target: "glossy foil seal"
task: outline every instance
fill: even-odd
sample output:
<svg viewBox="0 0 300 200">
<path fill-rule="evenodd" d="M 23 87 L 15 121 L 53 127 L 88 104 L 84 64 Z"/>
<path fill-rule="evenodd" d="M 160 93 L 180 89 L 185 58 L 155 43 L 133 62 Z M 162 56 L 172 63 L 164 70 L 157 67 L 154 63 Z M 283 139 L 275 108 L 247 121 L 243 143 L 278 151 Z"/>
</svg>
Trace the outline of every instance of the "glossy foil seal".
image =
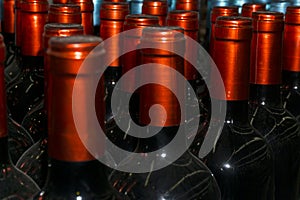
<svg viewBox="0 0 300 200">
<path fill-rule="evenodd" d="M 4 42 L 3 36 L 0 33 L 0 138 L 2 137 L 6 137 L 7 135 L 7 120 L 6 101 L 6 95 L 4 77 L 4 63 L 6 56 L 6 48 Z"/>
<path fill-rule="evenodd" d="M 266 4 L 258 3 L 244 3 L 242 7 L 242 11 L 241 15 L 244 17 L 252 17 L 252 13 L 254 12 L 261 11 L 265 11 L 266 9 Z"/>
<path fill-rule="evenodd" d="M 200 9 L 200 1 L 198 0 L 177 0 L 176 3 L 176 10 L 180 10 L 195 11 L 199 11 Z"/>
<path fill-rule="evenodd" d="M 214 48 L 214 52 L 212 57 L 220 73 L 224 83 L 225 91 L 225 99 L 224 96 L 220 96 L 221 92 L 217 92 L 219 87 L 214 82 L 215 79 L 214 76 L 215 72 L 213 70 L 211 74 L 212 87 L 212 91 L 211 96 L 217 99 L 226 100 L 232 101 L 233 100 L 247 100 L 249 96 L 249 82 L 250 60 L 251 43 L 252 35 L 252 22 L 251 18 L 241 17 L 230 17 L 226 16 L 217 18 L 215 29 L 215 33 L 214 42 L 218 48 Z"/>
<path fill-rule="evenodd" d="M 71 23 L 81 24 L 82 23 L 80 7 L 79 5 L 71 4 L 52 4 L 50 7 L 48 17 L 48 23 L 62 23 L 66 24 Z"/>
<path fill-rule="evenodd" d="M 142 32 L 143 28 L 150 26 L 159 26 L 159 18 L 156 16 L 147 15 L 143 14 L 134 14 L 132 15 L 127 15 L 124 24 L 124 31 L 128 31 L 127 30 L 139 28 L 134 32 L 125 32 L 124 42 L 124 46 L 138 47 L 140 43 L 140 39 L 142 35 Z M 122 56 L 122 74 L 124 74 L 135 67 L 139 65 L 140 65 L 140 54 L 138 50 L 134 51 L 132 51 L 127 53 Z M 136 73 L 131 73 L 130 78 L 130 82 L 126 82 L 126 84 L 122 84 L 122 90 L 129 92 L 134 91 L 134 87 L 139 77 Z"/>
<path fill-rule="evenodd" d="M 142 9 L 142 13 L 145 14 L 149 15 L 158 16 L 159 18 L 159 23 L 161 26 L 165 26 L 166 24 L 166 19 L 168 12 L 168 4 L 167 0 L 145 0 L 143 3 Z"/>
<path fill-rule="evenodd" d="M 15 32 L 15 14 L 14 10 L 15 4 L 14 0 L 4 0 L 3 3 L 3 23 L 2 31 L 5 33 L 14 34 Z"/>
<path fill-rule="evenodd" d="M 47 21 L 48 7 L 48 0 L 23 0 L 21 3 L 21 33 L 20 31 L 21 37 L 21 51 L 22 55 L 29 56 L 43 56 L 42 39 L 42 35 L 44 30 L 44 26 Z"/>
<path fill-rule="evenodd" d="M 212 8 L 210 19 L 211 23 L 210 36 L 210 42 L 209 53 L 212 55 L 213 50 L 214 46 L 214 38 L 215 28 L 215 24 L 217 17 L 224 16 L 237 16 L 239 15 L 238 11 L 238 7 L 236 6 L 216 6 Z"/>
<path fill-rule="evenodd" d="M 148 125 L 160 127 L 176 126 L 181 124 L 181 116 L 185 114 L 181 112 L 180 105 L 177 98 L 174 94 L 168 87 L 173 86 L 180 96 L 184 97 L 185 93 L 185 84 L 179 83 L 176 77 L 171 76 L 170 68 L 172 68 L 183 74 L 184 71 L 183 66 L 183 58 L 178 55 L 163 49 L 168 47 L 172 49 L 177 49 L 182 50 L 181 54 L 184 54 L 185 38 L 182 32 L 184 31 L 178 27 L 145 27 L 143 31 L 140 44 L 142 49 L 141 52 L 141 64 L 146 64 L 151 63 L 164 65 L 165 66 L 144 67 L 142 72 L 140 72 L 140 79 L 145 80 L 152 76 L 154 83 L 163 83 L 163 85 L 155 84 L 148 84 L 141 87 L 139 91 L 140 93 L 140 123 L 144 125 Z M 156 110 L 151 114 L 151 122 L 150 124 L 149 111 L 154 104 L 157 104 L 163 107 L 166 113 L 166 118 L 163 117 L 162 109 Z M 153 48 L 145 48 L 149 45 Z"/>
<path fill-rule="evenodd" d="M 123 31 L 123 26 L 125 19 L 126 15 L 130 14 L 129 13 L 129 7 L 128 3 L 121 2 L 115 3 L 117 2 L 107 2 L 103 1 L 101 5 L 100 14 L 100 37 L 104 40 L 113 36 Z M 120 40 L 119 39 L 115 39 L 110 52 L 106 52 L 110 55 L 115 55 L 115 57 L 119 57 L 120 46 L 122 45 Z M 121 63 L 120 59 L 116 59 L 116 60 L 112 62 L 109 66 L 112 67 L 120 67 Z"/>
<path fill-rule="evenodd" d="M 80 6 L 81 16 L 82 20 L 82 24 L 84 28 L 84 33 L 88 35 L 92 35 L 94 33 L 93 18 L 94 5 L 92 0 L 71 0 L 70 3 L 75 4 Z"/>
<path fill-rule="evenodd" d="M 21 47 L 21 41 L 22 37 L 21 30 L 21 18 L 22 20 L 21 13 L 21 0 L 15 0 L 15 5 L 14 9 L 16 10 L 14 10 L 15 16 L 15 43 L 17 47 Z"/>
<path fill-rule="evenodd" d="M 278 12 L 264 11 L 259 11 L 252 14 L 253 20 L 253 31 L 251 53 L 250 83 L 255 84 L 265 85 L 274 84 L 281 84 L 282 57 L 282 50 L 283 30 L 284 24 L 283 17 L 283 13 Z"/>
<path fill-rule="evenodd" d="M 291 6 L 287 8 L 285 16 L 284 28 L 283 45 L 283 70 L 298 72 L 300 72 L 300 53 L 299 55 L 300 49 L 300 17 L 300 6 Z"/>
<path fill-rule="evenodd" d="M 184 29 L 184 34 L 188 36 L 197 41 L 198 40 L 199 30 L 199 16 L 198 12 L 194 11 L 176 10 L 174 11 L 169 12 L 167 19 L 167 25 L 170 26 L 178 26 Z M 190 63 L 185 60 L 184 63 L 184 75 L 187 80 L 196 80 L 197 78 L 197 70 Z M 193 54 L 194 61 L 195 59 L 196 61 L 198 53 L 197 50 L 194 49 L 186 44 L 186 50 Z"/>
<path fill-rule="evenodd" d="M 97 46 L 97 50 L 93 51 L 90 59 L 103 59 L 104 49 L 98 46 L 102 41 L 101 38 L 94 36 L 87 36 L 56 37 L 52 37 L 49 42 L 49 46 L 47 53 L 49 64 L 49 70 L 48 74 L 49 86 L 47 90 L 47 94 L 49 98 L 48 118 L 49 156 L 52 158 L 59 160 L 73 162 L 80 162 L 94 159 L 85 147 L 78 134 L 74 121 L 72 107 L 73 89 L 76 77 L 80 83 L 81 95 L 77 97 L 82 104 L 76 105 L 76 109 L 80 109 L 81 116 L 80 121 L 85 126 L 86 132 L 81 134 L 83 139 L 89 137 L 89 131 L 93 131 L 93 127 L 89 127 L 88 124 L 89 116 L 87 112 L 86 98 L 90 98 L 89 93 L 90 84 L 94 84 L 92 80 L 98 75 L 96 72 L 89 72 L 85 70 L 79 73 L 79 69 L 82 63 L 89 53 Z M 98 112 L 103 114 L 103 124 L 104 122 L 104 112 Z M 104 138 L 103 140 L 103 144 L 99 144 L 99 146 L 104 146 Z M 99 156 L 103 154 L 103 152 L 99 152 Z"/>
</svg>

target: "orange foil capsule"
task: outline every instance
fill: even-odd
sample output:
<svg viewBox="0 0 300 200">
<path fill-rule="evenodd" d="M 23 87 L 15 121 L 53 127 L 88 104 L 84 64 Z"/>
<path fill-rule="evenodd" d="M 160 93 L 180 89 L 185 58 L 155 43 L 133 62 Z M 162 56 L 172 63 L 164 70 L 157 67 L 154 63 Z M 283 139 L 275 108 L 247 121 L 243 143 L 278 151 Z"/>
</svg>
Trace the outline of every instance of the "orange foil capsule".
<svg viewBox="0 0 300 200">
<path fill-rule="evenodd" d="M 164 108 L 166 113 L 166 118 L 163 117 L 162 109 L 156 110 L 152 113 L 150 126 L 156 126 L 160 127 L 181 125 L 181 117 L 185 113 L 181 113 L 181 109 L 177 98 L 169 88 L 173 87 L 183 98 L 185 95 L 185 84 L 179 83 L 175 76 L 171 76 L 170 68 L 172 68 L 183 74 L 183 58 L 178 55 L 171 52 L 163 50 L 163 48 L 168 47 L 176 49 L 181 49 L 184 54 L 185 40 L 184 35 L 179 32 L 183 32 L 177 27 L 147 27 L 143 29 L 143 33 L 141 39 L 141 64 L 154 63 L 160 64 L 165 66 L 144 67 L 143 71 L 140 75 L 142 80 L 146 80 L 150 77 L 153 77 L 152 81 L 155 83 L 163 83 L 163 85 L 153 84 L 147 84 L 140 88 L 140 123 L 146 125 L 150 123 L 149 110 L 153 104 L 158 104 Z M 150 43 L 153 48 L 149 49 L 146 48 Z"/>
<path fill-rule="evenodd" d="M 234 6 L 217 6 L 212 8 L 210 19 L 211 23 L 210 41 L 210 46 L 209 51 L 211 56 L 214 50 L 214 40 L 215 24 L 217 17 L 224 16 L 237 16 L 239 15 L 238 11 L 238 7 Z"/>
<path fill-rule="evenodd" d="M 71 0 L 70 3 L 75 4 L 80 6 L 82 22 L 82 24 L 84 28 L 84 33 L 88 35 L 92 35 L 94 32 L 93 21 L 93 17 L 94 5 L 92 0 Z"/>
<path fill-rule="evenodd" d="M 29 56 L 42 56 L 43 52 L 42 41 L 43 41 L 42 36 L 44 30 L 44 26 L 47 21 L 48 5 L 48 1 L 46 0 L 40 1 L 42 0 L 23 0 L 21 3 L 21 31 L 22 35 L 21 36 L 21 51 L 22 55 Z"/>
<path fill-rule="evenodd" d="M 71 4 L 52 4 L 50 7 L 48 15 L 48 23 L 62 23 L 66 24 L 71 23 L 81 24 L 82 23 L 80 6 L 79 5 Z"/>
<path fill-rule="evenodd" d="M 242 7 L 242 11 L 241 15 L 244 17 L 252 17 L 252 13 L 254 12 L 261 11 L 265 11 L 266 9 L 266 4 L 258 3 L 244 3 Z"/>
<path fill-rule="evenodd" d="M 260 11 L 252 13 L 253 19 L 253 32 L 251 52 L 251 60 L 250 79 L 250 83 L 255 84 L 267 85 L 272 84 L 281 84 L 282 57 L 282 50 L 283 30 L 284 24 L 283 17 L 283 13 L 266 11 Z"/>
<path fill-rule="evenodd" d="M 15 19 L 14 8 L 15 4 L 14 0 L 4 0 L 3 3 L 3 25 L 2 30 L 4 33 L 13 34 L 15 33 Z"/>
<path fill-rule="evenodd" d="M 142 9 L 142 13 L 145 14 L 149 15 L 158 16 L 159 18 L 159 23 L 161 26 L 165 26 L 166 24 L 166 19 L 168 12 L 168 7 L 167 0 L 146 0 L 143 2 Z"/>
<path fill-rule="evenodd" d="M 135 14 L 133 15 L 127 15 L 124 24 L 124 31 L 131 30 L 129 29 L 141 28 L 141 29 L 136 32 L 133 34 L 126 33 L 125 35 L 124 42 L 124 46 L 128 45 L 137 47 L 140 43 L 140 39 L 142 35 L 142 27 L 143 28 L 149 26 L 159 26 L 159 18 L 156 16 L 147 15 L 143 14 Z M 133 51 L 127 53 L 122 57 L 123 61 L 122 68 L 122 74 L 124 74 L 128 71 L 137 66 L 140 64 L 139 57 L 139 51 Z M 135 73 L 132 73 L 132 75 L 130 78 L 131 82 L 126 82 L 126 85 L 122 85 L 122 89 L 128 92 L 134 91 L 133 89 L 135 84 L 138 78 Z"/>
<path fill-rule="evenodd" d="M 291 7 L 287 7 L 285 17 L 284 31 L 283 42 L 283 69 L 289 71 L 299 72 L 300 70 L 300 45 L 299 47 L 300 41 L 300 6 L 289 6 Z"/>
<path fill-rule="evenodd" d="M 173 11 L 169 12 L 167 19 L 167 25 L 172 26 L 178 26 L 184 29 L 184 34 L 188 36 L 197 41 L 198 40 L 199 28 L 199 16 L 198 12 L 194 11 L 174 10 L 176 11 Z M 189 62 L 185 61 L 184 62 L 184 75 L 187 79 L 188 80 L 193 80 L 197 79 L 197 71 Z M 197 51 L 192 49 L 186 44 L 186 49 L 194 54 L 194 59 L 197 59 Z"/>
<path fill-rule="evenodd" d="M 4 42 L 3 36 L 0 33 L 0 138 L 2 137 L 6 137 L 7 135 L 7 120 L 6 101 L 6 95 L 4 77 L 4 63 L 6 56 L 6 48 Z"/>
<path fill-rule="evenodd" d="M 250 18 L 240 17 L 230 17 L 221 17 L 217 18 L 215 29 L 214 43 L 219 48 L 215 48 L 214 53 L 212 57 L 217 66 L 223 80 L 225 89 L 225 93 L 226 97 L 220 96 L 220 92 L 218 92 L 218 86 L 213 82 L 215 79 L 213 75 L 215 73 L 212 71 L 212 76 L 211 78 L 213 91 L 211 95 L 214 98 L 224 100 L 247 100 L 249 96 L 249 82 L 250 60 L 251 43 L 252 35 L 252 21 Z"/>
<path fill-rule="evenodd" d="M 199 11 L 200 9 L 200 1 L 198 0 L 177 0 L 176 3 L 176 10 L 180 10 L 195 11 Z"/>
<path fill-rule="evenodd" d="M 68 0 L 53 0 L 53 2 L 52 0 L 53 4 L 66 4 L 70 1 Z"/>
<path fill-rule="evenodd" d="M 100 37 L 104 40 L 117 34 L 122 32 L 123 30 L 123 26 L 125 19 L 126 15 L 130 14 L 129 13 L 129 7 L 128 3 L 124 3 L 120 2 L 119 3 L 111 2 L 105 2 L 105 1 L 101 4 L 100 13 L 100 17 L 101 21 L 100 26 Z M 114 55 L 119 58 L 119 49 L 121 45 L 122 45 L 120 40 L 115 40 L 115 42 L 111 48 L 111 52 L 106 52 L 110 55 Z M 121 63 L 120 59 L 117 59 L 111 63 L 109 67 L 120 67 Z"/>
<path fill-rule="evenodd" d="M 101 38 L 94 36 L 71 36 L 69 37 L 52 37 L 49 42 L 49 47 L 47 53 L 49 64 L 49 70 L 48 75 L 49 85 L 47 90 L 47 94 L 49 98 L 48 122 L 49 148 L 49 156 L 54 159 L 72 162 L 94 160 L 93 156 L 86 149 L 78 135 L 73 116 L 72 105 L 72 94 L 76 76 L 79 75 L 81 84 L 81 96 L 78 97 L 82 103 L 82 105 L 75 105 L 82 113 L 82 119 L 79 120 L 83 122 L 86 130 L 86 138 L 89 137 L 89 132 L 94 129 L 88 126 L 88 119 L 86 99 L 91 97 L 87 95 L 91 79 L 95 78 L 96 74 L 92 72 L 84 72 L 82 76 L 78 74 L 79 69 L 86 56 L 97 46 L 102 42 Z M 93 52 L 93 58 L 101 59 L 105 51 L 99 46 L 96 51 Z M 102 147 L 105 143 L 103 138 L 103 144 L 98 144 Z M 68 148 L 68 152 L 64 150 Z M 100 156 L 103 152 L 99 152 Z"/>
</svg>

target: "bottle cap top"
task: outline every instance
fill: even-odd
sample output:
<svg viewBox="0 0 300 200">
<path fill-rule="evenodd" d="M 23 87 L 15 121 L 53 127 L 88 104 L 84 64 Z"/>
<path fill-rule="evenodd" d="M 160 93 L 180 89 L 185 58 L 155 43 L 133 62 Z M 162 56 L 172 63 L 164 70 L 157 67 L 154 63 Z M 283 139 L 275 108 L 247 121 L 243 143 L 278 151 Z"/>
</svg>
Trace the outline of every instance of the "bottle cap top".
<svg viewBox="0 0 300 200">
<path fill-rule="evenodd" d="M 80 7 L 79 5 L 71 4 L 52 4 L 50 7 L 48 17 L 48 22 L 51 23 L 72 23 L 81 24 L 81 14 Z"/>
<path fill-rule="evenodd" d="M 261 11 L 265 11 L 266 9 L 266 4 L 258 3 L 245 3 L 244 5 L 243 3 L 242 10 L 242 16 L 247 17 L 252 17 L 252 13 L 254 12 Z"/>
<path fill-rule="evenodd" d="M 129 12 L 129 4 L 126 2 L 109 2 L 103 1 L 105 2 L 102 2 L 100 10 L 100 17 L 102 21 L 102 19 L 111 20 L 124 20 L 127 14 L 128 16 Z"/>
<path fill-rule="evenodd" d="M 283 28 L 283 22 L 284 14 L 279 12 L 267 11 L 257 11 L 252 14 L 253 22 L 253 27 L 254 31 L 273 32 L 278 32 L 276 31 L 282 32 Z"/>
<path fill-rule="evenodd" d="M 240 15 L 238 13 L 238 7 L 236 6 L 217 6 L 213 7 L 213 8 L 211 12 L 211 22 L 212 24 L 216 22 L 217 17 L 222 16 L 236 16 Z"/>
<path fill-rule="evenodd" d="M 285 23 L 288 24 L 300 24 L 300 6 L 289 6 L 288 8 L 287 6 L 285 17 Z"/>
<path fill-rule="evenodd" d="M 218 68 L 224 83 L 226 96 L 224 97 L 220 96 L 220 92 L 218 92 L 218 87 L 216 86 L 211 95 L 215 98 L 225 100 L 247 100 L 249 96 L 248 89 L 249 80 L 250 58 L 250 54 L 252 34 L 252 22 L 251 18 L 232 16 L 225 16 L 223 17 L 218 17 L 216 21 L 214 44 L 219 48 L 214 48 L 214 52 L 212 52 L 212 57 Z M 212 84 L 214 87 L 214 80 L 213 76 L 214 72 L 212 72 Z"/>
<path fill-rule="evenodd" d="M 43 12 L 48 12 L 49 5 L 47 0 L 22 0 L 20 8 L 21 8 L 22 12 L 32 12 L 36 13 Z"/>
<path fill-rule="evenodd" d="M 93 12 L 94 8 L 94 5 L 92 0 L 70 0 L 69 4 L 70 3 L 75 4 L 80 6 L 81 13 L 82 12 Z"/>
<path fill-rule="evenodd" d="M 199 8 L 200 4 L 199 0 L 177 0 L 176 3 L 176 10 L 182 10 L 193 11 L 197 11 L 201 10 Z"/>
<path fill-rule="evenodd" d="M 142 11 L 143 14 L 155 15 L 158 16 L 163 15 L 167 15 L 168 11 L 168 7 L 167 2 L 166 0 L 147 0 L 143 2 Z"/>
<path fill-rule="evenodd" d="M 44 33 L 43 37 L 44 41 L 44 49 L 47 49 L 48 47 L 48 43 L 50 38 L 56 36 L 63 37 L 75 35 L 83 35 L 83 27 L 79 24 L 67 24 L 53 23 L 49 23 L 51 24 L 46 24 L 44 27 Z"/>
<path fill-rule="evenodd" d="M 167 18 L 167 24 L 171 26 L 177 26 L 181 27 L 186 31 L 199 30 L 199 16 L 198 12 L 194 11 L 176 10 L 174 11 L 170 11 Z"/>
</svg>

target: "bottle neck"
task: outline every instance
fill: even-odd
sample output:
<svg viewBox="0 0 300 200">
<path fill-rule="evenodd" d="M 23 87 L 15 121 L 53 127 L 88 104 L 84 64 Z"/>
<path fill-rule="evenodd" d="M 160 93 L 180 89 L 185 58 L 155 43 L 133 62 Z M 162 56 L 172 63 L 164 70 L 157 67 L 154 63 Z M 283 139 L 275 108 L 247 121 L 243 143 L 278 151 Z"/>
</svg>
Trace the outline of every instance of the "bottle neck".
<svg viewBox="0 0 300 200">
<path fill-rule="evenodd" d="M 284 87 L 288 88 L 289 89 L 299 90 L 300 82 L 300 72 L 296 72 L 292 71 L 283 70 L 283 74 L 282 72 L 283 77 L 282 78 Z"/>
<path fill-rule="evenodd" d="M 268 106 L 277 107 L 279 108 L 282 107 L 282 102 L 281 95 L 280 86 L 279 84 L 273 85 L 264 85 L 254 84 L 250 84 L 250 103 L 258 105 Z"/>
<path fill-rule="evenodd" d="M 10 163 L 8 151 L 8 138 L 6 137 L 0 137 L 0 165 L 3 164 L 8 164 Z"/>
</svg>

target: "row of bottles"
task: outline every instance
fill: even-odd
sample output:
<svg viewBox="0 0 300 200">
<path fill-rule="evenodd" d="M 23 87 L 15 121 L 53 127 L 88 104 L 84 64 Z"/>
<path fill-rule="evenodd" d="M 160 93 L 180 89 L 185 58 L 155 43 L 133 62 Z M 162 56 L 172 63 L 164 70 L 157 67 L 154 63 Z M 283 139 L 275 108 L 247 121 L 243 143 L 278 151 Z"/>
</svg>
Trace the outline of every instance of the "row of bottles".
<svg viewBox="0 0 300 200">
<path fill-rule="evenodd" d="M 92 26 L 92 2 L 59 2 L 49 5 L 47 1 L 35 0 L 24 0 L 17 5 L 21 17 L 16 25 L 16 46 L 12 45 L 14 37 L 2 38 L 3 75 L 2 96 L 3 100 L 1 108 L 8 108 L 8 120 L 3 116 L 3 143 L 0 156 L 3 177 L 8 177 L 11 171 L 21 174 L 14 176 L 20 184 L 11 184 L 8 179 L 1 180 L 0 198 L 19 195 L 18 199 L 204 199 L 298 199 L 300 194 L 300 157 L 299 142 L 300 126 L 297 120 L 298 76 L 297 52 L 299 7 L 288 7 L 284 18 L 283 13 L 265 11 L 265 4 L 245 4 L 242 18 L 237 7 L 214 7 L 211 14 L 212 24 L 208 46 L 210 55 L 216 64 L 224 82 L 225 95 L 221 95 L 213 70 L 201 75 L 191 64 L 178 55 L 161 49 L 165 47 L 191 54 L 197 59 L 198 53 L 184 36 L 188 36 L 200 43 L 199 3 L 191 1 L 177 1 L 177 5 L 188 9 L 168 12 L 168 1 L 144 1 L 142 8 L 143 14 L 130 15 L 129 3 L 123 2 L 101 2 L 99 27 Z M 81 112 L 79 120 L 85 128 L 84 138 L 92 137 L 95 128 L 90 123 L 89 109 L 91 82 L 99 73 L 96 65 L 92 73 L 78 74 L 84 60 L 93 49 L 92 59 L 105 59 L 105 55 L 118 58 L 109 64 L 96 88 L 95 109 L 99 123 L 106 133 L 98 145 L 99 151 L 96 157 L 81 140 L 73 114 L 72 97 L 76 77 L 80 77 L 80 94 L 77 98 L 83 103 L 74 106 Z M 175 150 L 164 147 L 173 140 L 179 129 L 184 126 L 187 136 L 193 127 L 199 130 L 191 147 L 174 161 L 170 162 Z M 193 111 L 194 106 L 199 106 L 200 112 L 187 119 L 176 98 L 170 90 L 158 84 L 145 85 L 134 91 L 136 84 L 150 77 L 175 88 L 184 98 L 187 113 Z M 199 149 L 207 132 L 215 127 L 209 127 L 210 121 L 214 122 L 213 126 L 222 128 L 212 150 L 203 156 Z M 137 65 L 158 63 L 165 67 L 150 68 L 141 74 L 137 73 L 131 74 L 130 81 L 122 84 L 120 89 L 116 85 L 120 78 Z M 118 113 L 113 112 L 112 104 L 113 94 L 116 89 L 119 94 L 131 97 L 128 107 L 123 109 L 121 97 Z M 112 169 L 95 158 L 106 158 L 110 164 L 116 166 L 128 165 L 142 173 L 130 173 Z M 218 102 L 220 115 L 226 113 L 225 122 L 211 117 L 211 106 L 214 101 Z M 159 129 L 156 135 L 146 138 L 134 138 L 134 124 L 144 127 L 141 136 Z M 122 41 L 120 37 L 108 46 L 103 41 L 133 28 L 143 28 L 137 32 L 129 32 Z M 129 157 L 116 153 L 118 149 L 105 149 L 108 140 L 125 150 L 136 154 Z M 173 68 L 184 76 L 190 84 L 179 85 L 180 80 L 173 76 L 166 66 Z M 164 152 L 153 157 L 147 173 L 142 167 L 152 152 L 159 149 Z M 132 51 L 119 57 L 123 46 L 131 46 L 142 49 Z M 167 166 L 158 170 L 150 170 L 156 163 Z M 151 110 L 158 104 L 164 108 L 166 119 L 160 109 Z M 179 148 L 188 148 L 183 139 Z M 283 63 L 283 83 L 281 83 L 281 63 Z M 192 89 L 196 94 L 196 99 L 190 99 Z M 126 124 L 126 129 L 120 128 L 119 123 Z M 159 49 L 142 48 L 153 45 Z M 14 50 L 8 55 L 5 63 L 5 53 Z M 98 31 L 100 36 L 90 36 Z M 205 83 L 212 83 L 209 89 Z"/>
</svg>

